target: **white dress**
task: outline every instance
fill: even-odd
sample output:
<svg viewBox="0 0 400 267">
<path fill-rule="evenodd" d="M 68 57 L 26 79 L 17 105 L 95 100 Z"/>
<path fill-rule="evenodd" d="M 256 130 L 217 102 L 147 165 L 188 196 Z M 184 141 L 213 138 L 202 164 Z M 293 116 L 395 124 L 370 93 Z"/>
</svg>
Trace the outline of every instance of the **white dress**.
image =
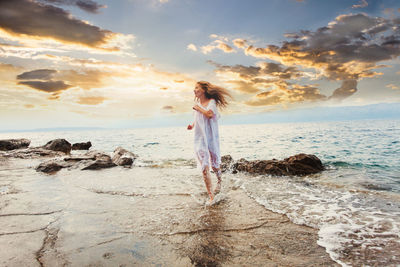
<svg viewBox="0 0 400 267">
<path fill-rule="evenodd" d="M 197 104 L 205 110 L 212 110 L 214 114 L 212 118 L 208 118 L 200 112 L 195 110 L 194 113 L 194 148 L 195 154 L 197 161 L 197 168 L 202 171 L 206 168 L 210 166 L 210 160 L 212 167 L 219 168 L 221 163 L 219 140 L 218 120 L 220 117 L 216 104 L 216 100 L 211 99 L 205 108 L 198 100 Z"/>
</svg>

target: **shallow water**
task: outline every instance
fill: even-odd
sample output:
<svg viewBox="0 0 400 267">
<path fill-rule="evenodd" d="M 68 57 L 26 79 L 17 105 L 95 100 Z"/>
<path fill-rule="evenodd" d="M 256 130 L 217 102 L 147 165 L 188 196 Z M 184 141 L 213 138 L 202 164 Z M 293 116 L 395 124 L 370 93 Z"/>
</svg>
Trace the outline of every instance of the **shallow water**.
<svg viewBox="0 0 400 267">
<path fill-rule="evenodd" d="M 244 174 L 231 175 L 234 183 L 267 209 L 287 215 L 293 222 L 313 227 L 319 231 L 319 244 L 324 247 L 332 259 L 343 265 L 387 266 L 400 264 L 400 120 L 367 120 L 363 121 L 308 123 L 242 125 L 225 125 L 220 127 L 221 145 L 221 155 L 229 154 L 235 159 L 281 159 L 299 153 L 316 154 L 328 168 L 319 174 L 301 178 L 258 176 L 251 176 Z M 192 132 L 186 130 L 186 126 L 168 128 L 66 132 L 26 133 L 1 133 L 0 139 L 13 138 L 27 138 L 32 140 L 31 146 L 42 145 L 53 138 L 65 138 L 72 143 L 78 142 L 91 141 L 94 149 L 112 152 L 117 146 L 121 146 L 139 155 L 136 166 L 146 166 L 162 177 L 157 184 L 142 177 L 138 169 L 137 176 L 115 180 L 108 176 L 107 169 L 99 173 L 102 183 L 97 184 L 95 180 L 75 176 L 69 177 L 67 171 L 60 172 L 59 180 L 78 185 L 84 190 L 94 190 L 98 194 L 105 194 L 117 196 L 131 191 L 138 196 L 191 193 L 192 198 L 204 205 L 204 187 L 202 179 L 195 178 L 192 142 Z M 187 172 L 193 172 L 193 177 L 176 182 L 176 178 Z M 14 190 L 5 184 L 0 187 L 0 194 Z M 104 204 L 90 203 L 94 208 L 93 213 Z M 38 183 L 37 189 L 47 188 L 52 185 Z M 6 176 L 8 170 L 2 169 L 0 175 Z M 57 198 L 55 193 L 53 203 L 57 204 Z"/>
</svg>

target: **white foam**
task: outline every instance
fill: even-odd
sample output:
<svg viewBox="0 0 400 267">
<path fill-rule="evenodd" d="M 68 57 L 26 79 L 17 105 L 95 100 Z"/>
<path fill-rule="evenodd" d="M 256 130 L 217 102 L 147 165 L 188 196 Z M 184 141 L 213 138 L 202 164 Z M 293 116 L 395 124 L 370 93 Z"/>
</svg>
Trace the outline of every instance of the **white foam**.
<svg viewBox="0 0 400 267">
<path fill-rule="evenodd" d="M 400 246 L 400 205 L 383 204 L 373 196 L 366 194 L 350 192 L 344 189 L 332 188 L 317 184 L 307 184 L 290 180 L 290 178 L 278 178 L 261 176 L 248 178 L 238 175 L 235 179 L 241 180 L 243 189 L 253 198 L 268 209 L 272 211 L 287 215 L 290 220 L 297 224 L 304 224 L 320 230 L 318 244 L 324 247 L 332 259 L 343 266 L 348 266 L 357 262 L 362 265 L 382 265 L 382 256 L 378 259 L 363 259 L 357 255 L 367 250 L 371 253 L 387 254 L 387 260 L 391 259 L 389 248 L 386 252 L 383 244 L 391 243 Z M 390 208 L 394 206 L 398 209 Z"/>
</svg>

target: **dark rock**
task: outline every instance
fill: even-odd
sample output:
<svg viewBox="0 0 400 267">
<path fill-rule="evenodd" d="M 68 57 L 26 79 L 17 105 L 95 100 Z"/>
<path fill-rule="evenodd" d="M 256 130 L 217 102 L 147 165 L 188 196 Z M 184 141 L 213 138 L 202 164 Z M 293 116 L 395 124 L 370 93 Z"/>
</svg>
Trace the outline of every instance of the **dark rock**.
<svg viewBox="0 0 400 267">
<path fill-rule="evenodd" d="M 233 158 L 229 155 L 225 155 L 221 157 L 221 165 L 220 167 L 222 172 L 224 172 L 228 170 L 232 167 L 232 165 L 234 162 Z"/>
<path fill-rule="evenodd" d="M 45 149 L 64 152 L 64 153 L 69 154 L 71 150 L 71 145 L 67 140 L 63 139 L 56 139 L 52 140 L 47 143 L 42 147 Z"/>
<path fill-rule="evenodd" d="M 0 150 L 4 151 L 17 149 L 29 147 L 31 141 L 27 139 L 3 139 L 5 140 L 0 140 Z"/>
<path fill-rule="evenodd" d="M 89 149 L 92 145 L 90 141 L 89 141 L 85 143 L 84 142 L 82 143 L 74 143 L 72 146 L 72 150 L 89 150 Z"/>
<path fill-rule="evenodd" d="M 323 170 L 324 168 L 319 158 L 314 155 L 303 154 L 299 154 L 285 159 L 280 161 L 275 159 L 271 160 L 262 160 L 248 161 L 242 158 L 233 164 L 232 168 L 234 173 L 238 171 L 245 171 L 250 173 L 261 174 L 269 174 L 278 176 L 289 175 L 296 175 L 301 176 L 310 174 L 317 173 Z"/>
<path fill-rule="evenodd" d="M 56 172 L 65 167 L 66 167 L 65 165 L 61 164 L 59 163 L 61 162 L 53 161 L 48 161 L 40 164 L 36 169 L 36 171 L 40 172 L 49 173 L 51 174 Z"/>
<path fill-rule="evenodd" d="M 114 151 L 114 155 L 111 161 L 120 166 L 126 166 L 130 167 L 138 156 L 127 150 L 121 147 L 117 147 Z"/>
<path fill-rule="evenodd" d="M 112 163 L 111 157 L 105 154 L 99 152 L 96 152 L 92 153 L 86 153 L 86 156 L 89 156 L 94 155 L 95 157 L 94 163 L 93 161 L 88 163 L 85 167 L 82 168 L 82 170 L 95 170 L 104 168 L 108 168 L 112 167 L 117 166 L 113 161 Z"/>
</svg>

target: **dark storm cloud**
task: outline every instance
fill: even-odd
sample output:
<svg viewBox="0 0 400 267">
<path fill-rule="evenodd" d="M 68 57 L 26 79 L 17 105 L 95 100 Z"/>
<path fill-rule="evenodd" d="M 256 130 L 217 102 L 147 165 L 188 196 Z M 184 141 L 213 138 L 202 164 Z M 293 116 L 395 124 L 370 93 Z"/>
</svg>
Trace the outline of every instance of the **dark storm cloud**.
<svg viewBox="0 0 400 267">
<path fill-rule="evenodd" d="M 67 84 L 62 81 L 20 81 L 22 82 L 18 82 L 18 84 L 25 85 L 37 90 L 46 92 L 50 93 L 54 93 L 57 94 L 64 90 L 68 89 L 69 88 L 73 86 L 68 84 Z"/>
<path fill-rule="evenodd" d="M 109 38 L 111 38 L 116 34 L 110 31 L 101 29 L 71 16 L 69 12 L 57 7 L 29 0 L 0 0 L 0 28 L 13 35 L 26 35 L 38 37 L 52 38 L 62 42 L 80 44 L 95 48 L 99 48 L 108 42 Z"/>
<path fill-rule="evenodd" d="M 44 69 L 39 69 L 37 70 L 31 71 L 20 74 L 17 77 L 18 80 L 28 80 L 32 79 L 47 80 L 51 79 L 52 75 L 57 72 L 56 70 Z"/>
<path fill-rule="evenodd" d="M 51 4 L 60 5 L 67 5 L 76 6 L 85 11 L 92 13 L 98 13 L 100 9 L 106 7 L 103 5 L 101 5 L 91 0 L 39 0 L 42 2 L 46 2 Z"/>
</svg>

